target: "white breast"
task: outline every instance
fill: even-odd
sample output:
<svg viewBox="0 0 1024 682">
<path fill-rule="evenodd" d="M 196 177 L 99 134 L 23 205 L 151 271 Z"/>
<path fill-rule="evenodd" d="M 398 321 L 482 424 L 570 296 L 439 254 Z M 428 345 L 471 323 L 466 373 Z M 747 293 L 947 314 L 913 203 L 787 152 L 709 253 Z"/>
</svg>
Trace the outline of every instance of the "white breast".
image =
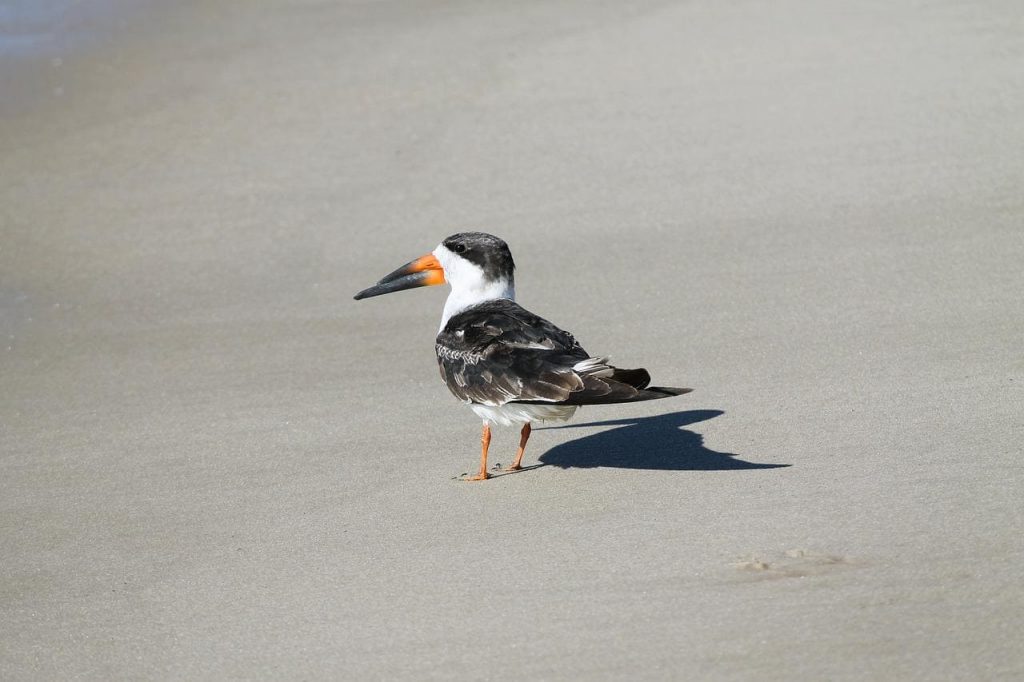
<svg viewBox="0 0 1024 682">
<path fill-rule="evenodd" d="M 508 403 L 498 406 L 489 406 L 474 403 L 469 406 L 483 421 L 504 426 L 509 426 L 513 424 L 524 424 L 529 422 L 562 421 L 570 419 L 575 413 L 577 406 L 573 405 Z"/>
<path fill-rule="evenodd" d="M 442 243 L 432 253 L 441 264 L 445 274 L 445 278 L 452 288 L 446 301 L 439 330 L 443 330 L 451 317 L 471 307 L 486 301 L 501 299 L 515 300 L 515 293 L 513 284 L 505 279 L 488 280 L 480 267 L 450 251 Z"/>
</svg>

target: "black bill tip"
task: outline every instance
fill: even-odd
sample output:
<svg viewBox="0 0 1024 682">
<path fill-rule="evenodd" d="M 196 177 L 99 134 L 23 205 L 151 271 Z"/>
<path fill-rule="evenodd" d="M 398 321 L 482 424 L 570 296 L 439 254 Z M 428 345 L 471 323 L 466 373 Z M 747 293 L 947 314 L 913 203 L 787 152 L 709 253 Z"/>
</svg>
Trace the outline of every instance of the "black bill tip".
<svg viewBox="0 0 1024 682">
<path fill-rule="evenodd" d="M 354 300 L 359 300 L 426 285 L 432 276 L 431 271 L 421 271 L 405 274 L 400 276 L 390 275 L 373 286 L 361 291 L 354 296 Z"/>
</svg>

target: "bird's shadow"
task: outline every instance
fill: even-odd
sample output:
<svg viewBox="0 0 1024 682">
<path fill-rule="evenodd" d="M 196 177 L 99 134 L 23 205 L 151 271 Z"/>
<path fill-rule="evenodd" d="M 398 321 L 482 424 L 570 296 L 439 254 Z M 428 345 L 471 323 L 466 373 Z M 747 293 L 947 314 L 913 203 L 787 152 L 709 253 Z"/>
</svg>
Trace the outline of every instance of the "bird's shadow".
<svg viewBox="0 0 1024 682">
<path fill-rule="evenodd" d="M 565 468 L 587 468 L 602 467 L 651 470 L 719 470 L 764 469 L 786 467 L 790 464 L 757 463 L 744 461 L 734 454 L 713 451 L 703 446 L 703 435 L 681 428 L 722 415 L 721 410 L 691 410 L 640 418 L 611 420 L 544 428 L 548 430 L 571 428 L 613 426 L 617 427 L 573 440 L 552 448 L 538 458 L 543 465 Z"/>
</svg>

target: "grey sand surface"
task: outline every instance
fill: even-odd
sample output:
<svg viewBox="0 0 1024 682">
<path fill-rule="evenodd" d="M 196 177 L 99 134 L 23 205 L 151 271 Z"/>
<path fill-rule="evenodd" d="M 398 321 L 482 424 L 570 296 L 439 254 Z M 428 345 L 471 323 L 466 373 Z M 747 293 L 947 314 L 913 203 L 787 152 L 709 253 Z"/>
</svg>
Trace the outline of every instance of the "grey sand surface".
<svg viewBox="0 0 1024 682">
<path fill-rule="evenodd" d="M 0 119 L 0 676 L 4 679 L 1010 679 L 1024 676 L 1024 524 L 1021 443 L 1024 432 L 1024 201 L 1024 45 L 1016 2 L 330 3 L 295 1 L 264 7 L 233 1 L 187 4 L 115 41 L 47 67 L 59 90 Z M 432 348 L 444 292 L 426 289 L 355 303 L 350 296 L 451 233 L 470 228 L 501 234 L 517 257 L 519 302 L 575 333 L 587 349 L 696 392 L 670 401 L 581 411 L 571 428 L 536 429 L 524 462 L 546 465 L 479 485 L 453 480 L 476 465 L 478 422 L 439 383 Z M 494 436 L 494 461 L 508 462 L 518 437 L 508 429 Z"/>
</svg>

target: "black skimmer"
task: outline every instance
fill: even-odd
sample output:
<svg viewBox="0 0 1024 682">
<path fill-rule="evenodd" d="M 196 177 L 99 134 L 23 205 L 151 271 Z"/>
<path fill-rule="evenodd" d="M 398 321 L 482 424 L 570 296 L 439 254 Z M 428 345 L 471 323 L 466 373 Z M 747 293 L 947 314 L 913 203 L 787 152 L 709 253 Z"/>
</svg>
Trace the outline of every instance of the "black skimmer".
<svg viewBox="0 0 1024 682">
<path fill-rule="evenodd" d="M 471 232 L 451 235 L 430 253 L 408 263 L 353 297 L 357 300 L 416 287 L 449 283 L 452 289 L 446 301 L 436 342 L 436 351 L 442 379 L 452 393 L 470 407 L 483 421 L 481 462 L 479 473 L 467 480 L 488 479 L 487 459 L 492 423 L 504 425 L 522 424 L 520 444 L 513 464 L 506 471 L 519 470 L 533 421 L 568 420 L 581 405 L 624 403 L 664 398 L 691 392 L 691 388 L 649 387 L 650 376 L 646 369 L 622 369 L 611 366 L 606 357 L 595 357 L 585 351 L 572 335 L 515 303 L 513 258 L 505 241 L 487 233 Z"/>
</svg>

